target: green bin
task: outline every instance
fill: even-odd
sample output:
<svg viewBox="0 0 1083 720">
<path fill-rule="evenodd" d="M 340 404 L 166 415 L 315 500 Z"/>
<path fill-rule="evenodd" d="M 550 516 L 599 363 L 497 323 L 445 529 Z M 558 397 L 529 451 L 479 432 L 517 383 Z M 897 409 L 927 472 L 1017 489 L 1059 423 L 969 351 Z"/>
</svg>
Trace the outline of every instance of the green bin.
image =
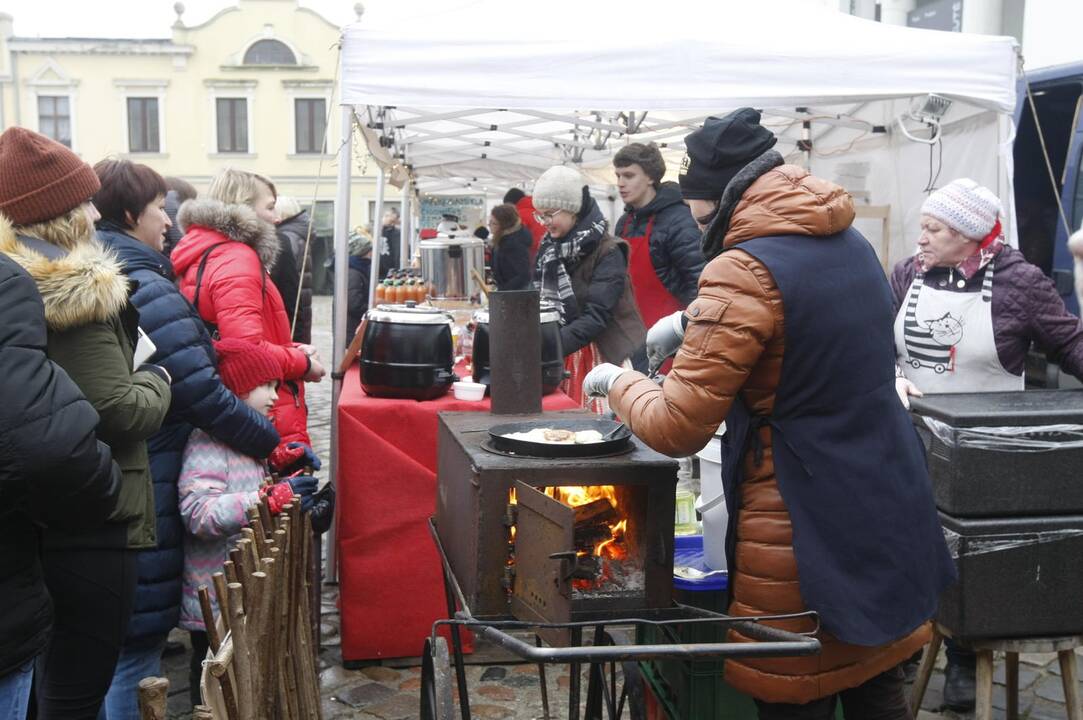
<svg viewBox="0 0 1083 720">
<path fill-rule="evenodd" d="M 640 666 L 644 679 L 671 720 L 758 720 L 758 713 L 753 699 L 729 686 L 724 679 L 724 660 L 719 658 L 694 661 L 667 659 L 643 661 Z M 695 582 L 674 577 L 674 598 L 678 603 L 721 613 L 725 611 L 727 580 L 726 575 L 717 575 Z M 726 630 L 720 625 L 696 624 L 677 626 L 675 639 L 663 630 L 652 626 L 642 626 L 637 629 L 637 642 L 642 644 L 669 643 L 725 643 Z M 685 565 L 707 570 L 702 564 L 702 536 L 676 536 L 675 541 L 675 565 Z M 840 703 L 836 709 L 835 720 L 844 720 Z"/>
</svg>

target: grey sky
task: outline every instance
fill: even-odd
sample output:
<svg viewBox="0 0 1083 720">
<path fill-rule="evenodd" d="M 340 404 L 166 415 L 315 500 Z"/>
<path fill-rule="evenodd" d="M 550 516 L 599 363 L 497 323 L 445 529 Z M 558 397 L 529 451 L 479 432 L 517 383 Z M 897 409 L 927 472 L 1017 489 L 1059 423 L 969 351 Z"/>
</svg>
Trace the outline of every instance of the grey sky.
<svg viewBox="0 0 1083 720">
<path fill-rule="evenodd" d="M 173 10 L 174 0 L 0 0 L 0 10 L 15 17 L 14 30 L 17 36 L 70 37 L 168 37 L 175 17 Z M 1026 0 L 1023 47 L 1028 68 L 1083 60 L 1083 52 L 1077 36 L 1083 21 L 1083 0 Z M 331 21 L 341 25 L 353 22 L 355 0 L 300 0 L 301 5 L 317 10 Z M 450 0 L 363 0 L 368 15 L 373 18 L 379 14 L 412 11 L 431 5 L 445 5 Z M 199 24 L 224 8 L 236 4 L 237 0 L 184 0 L 186 24 Z M 980 3 L 986 0 L 967 0 Z"/>
<path fill-rule="evenodd" d="M 14 16 L 14 31 L 17 36 L 68 37 L 168 37 L 176 16 L 173 10 L 174 0 L 99 0 L 95 2 L 84 0 L 0 0 L 0 10 Z M 301 5 L 318 11 L 330 20 L 341 25 L 352 22 L 355 17 L 353 9 L 356 0 L 302 0 Z M 189 25 L 201 23 L 222 9 L 236 4 L 236 0 L 183 0 L 185 7 L 184 21 Z M 388 0 L 365 0 L 364 4 L 368 9 L 385 4 Z"/>
</svg>

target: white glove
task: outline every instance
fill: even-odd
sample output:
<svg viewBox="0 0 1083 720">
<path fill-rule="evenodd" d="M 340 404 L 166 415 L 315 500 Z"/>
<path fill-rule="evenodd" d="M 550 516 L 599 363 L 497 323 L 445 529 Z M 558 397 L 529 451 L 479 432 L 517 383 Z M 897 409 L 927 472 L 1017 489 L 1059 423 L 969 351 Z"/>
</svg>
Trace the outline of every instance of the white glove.
<svg viewBox="0 0 1083 720">
<path fill-rule="evenodd" d="M 919 390 L 913 382 L 904 377 L 897 377 L 895 381 L 895 388 L 901 402 L 906 409 L 910 409 L 910 405 L 909 396 L 922 397 L 923 393 Z"/>
<path fill-rule="evenodd" d="M 582 389 L 584 394 L 590 397 L 606 397 L 619 376 L 628 370 L 609 363 L 602 363 L 591 370 L 583 380 Z"/>
<path fill-rule="evenodd" d="M 658 320 L 649 330 L 646 337 L 646 350 L 649 364 L 651 368 L 657 368 L 669 357 L 677 352 L 682 342 L 684 335 L 684 329 L 682 319 L 683 311 L 677 311 Z"/>
</svg>

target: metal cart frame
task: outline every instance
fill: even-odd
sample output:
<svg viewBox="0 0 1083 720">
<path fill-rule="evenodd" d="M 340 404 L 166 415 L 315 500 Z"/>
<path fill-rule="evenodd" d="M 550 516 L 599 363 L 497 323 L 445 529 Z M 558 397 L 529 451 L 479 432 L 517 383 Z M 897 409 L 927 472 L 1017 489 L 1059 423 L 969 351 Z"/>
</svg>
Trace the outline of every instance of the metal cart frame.
<svg viewBox="0 0 1083 720">
<path fill-rule="evenodd" d="M 583 714 L 585 720 L 616 720 L 622 718 L 628 697 L 628 677 L 618 693 L 615 664 L 657 659 L 706 659 L 748 657 L 810 656 L 820 651 L 818 618 L 815 630 L 805 634 L 789 632 L 763 625 L 762 621 L 816 617 L 815 612 L 739 618 L 679 604 L 638 613 L 637 617 L 592 614 L 570 623 L 536 623 L 520 621 L 509 616 L 474 618 L 449 562 L 433 520 L 429 518 L 429 529 L 441 560 L 449 619 L 436 621 L 425 643 L 422 659 L 421 720 L 454 720 L 454 707 L 451 668 L 453 662 L 462 720 L 471 720 L 469 690 L 466 679 L 461 629 L 466 628 L 539 668 L 544 716 L 551 719 L 545 670 L 547 664 L 570 664 L 570 679 L 568 691 L 569 720 L 580 719 L 581 671 L 584 662 L 589 668 L 586 703 Z M 716 625 L 736 629 L 756 642 L 734 642 L 685 644 L 676 641 L 675 626 L 691 624 Z M 608 626 L 655 626 L 675 640 L 673 644 L 618 644 Z M 568 630 L 571 640 L 569 647 L 545 647 L 536 635 L 534 646 L 508 633 L 512 630 Z M 445 639 L 436 632 L 445 625 L 449 630 L 452 646 L 450 653 Z M 584 634 L 592 635 L 592 645 L 583 645 Z"/>
</svg>

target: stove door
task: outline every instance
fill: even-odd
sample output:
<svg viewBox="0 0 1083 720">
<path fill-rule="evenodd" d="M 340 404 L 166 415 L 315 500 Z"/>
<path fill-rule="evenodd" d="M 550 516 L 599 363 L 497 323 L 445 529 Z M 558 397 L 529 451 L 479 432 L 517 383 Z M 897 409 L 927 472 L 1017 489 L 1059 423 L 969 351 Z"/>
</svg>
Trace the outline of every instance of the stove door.
<svg viewBox="0 0 1083 720">
<path fill-rule="evenodd" d="M 511 604 L 512 613 L 517 619 L 528 622 L 565 623 L 571 620 L 572 577 L 576 566 L 576 553 L 574 543 L 575 514 L 573 509 L 550 497 L 532 486 L 515 481 L 518 505 L 515 540 L 515 574 Z M 569 630 L 542 629 L 536 633 L 552 646 L 558 647 L 570 645 Z"/>
</svg>

